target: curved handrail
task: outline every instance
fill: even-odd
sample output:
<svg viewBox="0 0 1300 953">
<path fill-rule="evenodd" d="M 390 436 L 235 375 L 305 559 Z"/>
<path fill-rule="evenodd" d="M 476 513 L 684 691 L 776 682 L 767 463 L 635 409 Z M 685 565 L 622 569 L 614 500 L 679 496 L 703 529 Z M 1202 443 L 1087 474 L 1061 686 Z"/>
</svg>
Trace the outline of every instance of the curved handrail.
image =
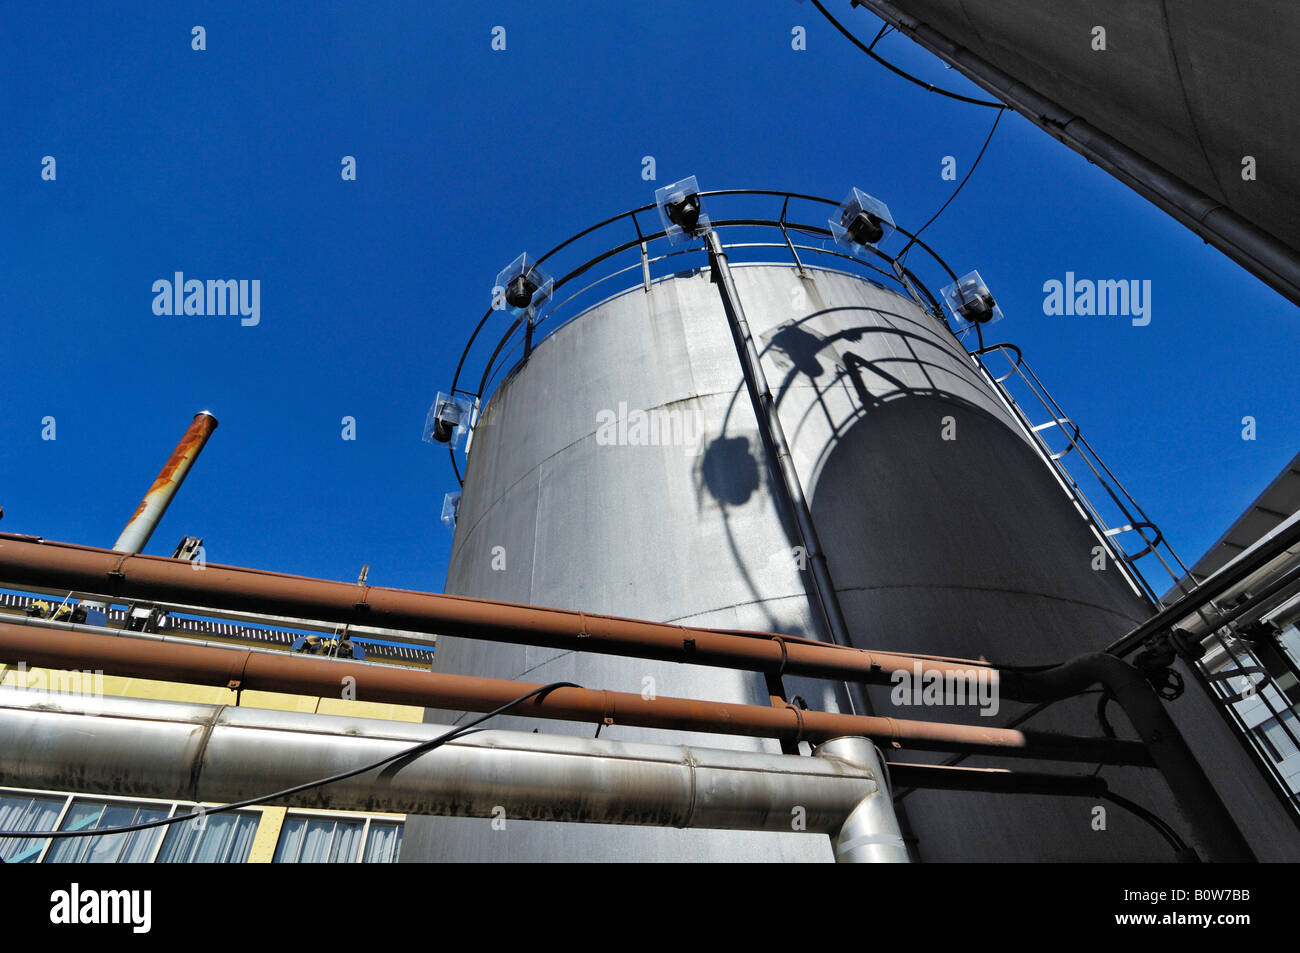
<svg viewBox="0 0 1300 953">
<path fill-rule="evenodd" d="M 801 271 L 803 267 L 797 250 L 836 256 L 860 264 L 897 284 L 906 292 L 923 296 L 934 316 L 947 327 L 939 301 L 915 273 L 898 259 L 878 249 L 869 247 L 870 259 L 823 247 L 819 248 L 790 242 L 790 231 L 826 240 L 832 237 L 829 228 L 788 220 L 787 213 L 791 199 L 836 208 L 840 203 L 824 197 L 795 192 L 760 189 L 726 189 L 700 192 L 701 198 L 737 196 L 764 196 L 784 199 L 779 218 L 732 218 L 713 221 L 713 228 L 751 227 L 780 229 L 785 244 L 755 242 L 732 244 L 732 248 L 787 247 Z M 629 223 L 636 237 L 618 242 L 583 262 L 553 282 L 551 305 L 540 317 L 535 314 L 528 335 L 560 309 L 605 280 L 636 267 L 630 266 L 599 279 L 556 303 L 554 293 L 604 261 L 639 247 L 647 277 L 649 264 L 679 254 L 699 251 L 693 247 L 650 258 L 647 244 L 668 237 L 665 231 L 645 232 L 637 216 L 657 208 L 651 203 L 611 216 L 568 237 L 535 260 L 539 266 L 582 239 L 620 223 Z M 482 402 L 499 369 L 497 362 L 503 352 L 512 356 L 518 345 L 507 347 L 527 319 L 525 314 L 514 319 L 497 342 L 473 391 L 462 386 L 462 379 L 472 351 L 497 308 L 495 301 L 475 326 L 456 365 L 450 392 Z M 894 230 L 925 252 L 955 282 L 957 273 L 927 244 L 906 229 L 896 225 Z M 453 448 L 448 448 L 458 483 L 463 483 Z M 550 323 L 550 334 L 569 322 Z M 888 271 L 871 263 L 876 259 L 889 265 Z"/>
</svg>

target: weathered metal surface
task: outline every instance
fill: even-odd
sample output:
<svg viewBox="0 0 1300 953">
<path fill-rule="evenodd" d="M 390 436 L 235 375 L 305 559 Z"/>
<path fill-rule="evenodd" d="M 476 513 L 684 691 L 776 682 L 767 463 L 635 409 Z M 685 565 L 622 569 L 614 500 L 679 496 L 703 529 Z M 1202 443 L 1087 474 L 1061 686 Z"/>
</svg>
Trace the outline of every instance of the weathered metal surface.
<svg viewBox="0 0 1300 953">
<path fill-rule="evenodd" d="M 846 761 L 486 730 L 475 732 L 414 758 L 273 802 L 308 808 L 434 814 L 501 820 L 508 829 L 531 818 L 605 824 L 789 831 L 793 809 L 800 808 L 804 835 L 837 832 L 850 814 L 871 801 L 878 789 L 874 774 Z M 449 726 L 119 698 L 92 698 L 0 688 L 0 734 L 5 738 L 6 756 L 0 763 L 0 785 L 222 803 L 260 796 L 377 761 L 449 731 Z M 496 834 L 493 823 L 477 821 L 483 836 Z"/>
<path fill-rule="evenodd" d="M 218 423 L 217 419 L 207 411 L 201 411 L 193 420 L 120 535 L 113 548 L 118 552 L 136 553 L 141 552 Z"/>
</svg>

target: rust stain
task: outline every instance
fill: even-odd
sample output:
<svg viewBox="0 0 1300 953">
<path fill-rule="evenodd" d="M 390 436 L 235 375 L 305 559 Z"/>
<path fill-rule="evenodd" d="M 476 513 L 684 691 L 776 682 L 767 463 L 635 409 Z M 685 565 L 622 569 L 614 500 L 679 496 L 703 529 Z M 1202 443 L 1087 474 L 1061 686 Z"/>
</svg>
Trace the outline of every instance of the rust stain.
<svg viewBox="0 0 1300 953">
<path fill-rule="evenodd" d="M 171 491 L 174 485 L 178 485 L 200 452 L 216 426 L 216 419 L 209 414 L 198 414 L 194 419 L 133 514 L 129 522 L 134 522 L 146 509 L 150 501 Z"/>
</svg>

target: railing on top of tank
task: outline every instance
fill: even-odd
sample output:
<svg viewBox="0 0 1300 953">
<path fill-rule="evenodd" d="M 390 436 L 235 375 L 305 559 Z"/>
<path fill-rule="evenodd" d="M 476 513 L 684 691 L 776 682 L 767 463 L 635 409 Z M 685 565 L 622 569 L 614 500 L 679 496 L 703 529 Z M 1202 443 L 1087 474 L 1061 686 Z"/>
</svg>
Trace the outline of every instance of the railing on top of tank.
<svg viewBox="0 0 1300 953">
<path fill-rule="evenodd" d="M 621 276 L 639 271 L 640 285 L 646 289 L 658 279 L 707 265 L 706 249 L 699 238 L 652 255 L 651 243 L 667 243 L 666 231 L 644 229 L 638 216 L 656 211 L 653 203 L 611 217 L 571 236 L 534 261 L 540 267 L 580 242 L 600 241 L 600 250 L 554 281 L 551 296 L 530 322 L 493 301 L 471 335 L 456 367 L 450 393 L 483 404 L 500 379 L 528 357 L 539 342 L 597 303 L 628 290 L 608 283 Z M 791 203 L 835 209 L 840 204 L 830 199 L 798 193 L 772 190 L 737 189 L 699 192 L 714 229 L 734 235 L 748 229 L 756 240 L 723 243 L 729 252 L 743 251 L 745 261 L 793 263 L 801 272 L 806 265 L 802 254 L 838 259 L 879 285 L 878 276 L 899 288 L 947 327 L 940 305 L 925 283 L 900 260 L 874 247 L 870 259 L 854 255 L 833 243 L 830 228 L 792 219 Z M 782 200 L 777 217 L 723 217 L 717 214 L 720 199 L 763 197 Z M 481 337 L 496 342 L 476 381 L 461 382 Z M 929 255 L 953 283 L 957 275 L 930 246 L 902 227 L 894 226 L 900 237 Z M 612 266 L 578 288 L 577 279 L 608 262 Z M 457 480 L 463 482 L 453 448 L 449 448 Z M 559 296 L 561 288 L 572 288 L 566 296 Z"/>
<path fill-rule="evenodd" d="M 598 242 L 598 250 L 554 282 L 551 295 L 531 322 L 494 301 L 477 324 L 459 360 L 451 385 L 452 395 L 468 398 L 481 406 L 500 380 L 525 361 L 538 343 L 596 304 L 629 290 L 609 282 L 637 271 L 644 290 L 660 278 L 707 266 L 707 254 L 700 238 L 652 255 L 651 243 L 667 243 L 666 232 L 644 230 L 638 216 L 656 211 L 652 203 L 606 219 L 571 236 L 534 261 L 539 267 L 582 242 Z M 982 325 L 973 323 L 954 334 L 1038 444 L 1085 520 L 1093 525 L 1139 594 L 1158 605 L 1160 595 L 1135 563 L 1151 553 L 1177 583 L 1172 563 L 1186 570 L 1155 525 L 1086 441 L 1024 360 L 1018 348 L 1010 344 L 984 345 Z M 830 229 L 791 219 L 791 201 L 799 212 L 839 207 L 833 200 L 805 194 L 771 190 L 736 189 L 701 192 L 713 228 L 733 235 L 742 230 L 757 231 L 757 238 L 770 238 L 776 229 L 780 240 L 725 241 L 729 253 L 743 252 L 746 261 L 780 261 L 804 271 L 806 255 L 834 258 L 855 267 L 859 275 L 880 285 L 879 277 L 901 289 L 951 331 L 937 300 L 920 278 L 905 266 L 906 252 L 913 245 L 927 253 L 953 283 L 957 273 L 929 246 L 902 227 L 894 227 L 907 241 L 901 259 L 873 247 L 871 260 L 854 255 L 833 243 Z M 736 199 L 780 199 L 780 212 L 775 218 L 723 218 L 716 215 L 719 203 Z M 1071 460 L 1082 460 L 1101 491 L 1115 506 L 1109 523 L 1089 499 L 1062 459 L 1077 449 Z M 1048 414 L 1047 422 L 1032 422 L 1005 384 L 1012 377 L 1027 387 L 1032 400 Z M 481 338 L 494 345 L 476 381 L 462 385 L 468 362 Z M 998 377 L 987 365 L 987 356 L 995 352 L 1007 358 L 1011 369 Z M 1056 450 L 1047 441 L 1043 432 L 1055 426 L 1067 437 L 1066 447 Z M 1130 554 L 1119 537 L 1132 533 L 1140 539 L 1141 549 Z M 448 447 L 457 482 L 463 482 L 454 447 Z M 579 286 L 578 280 L 606 262 L 612 264 Z M 975 331 L 975 348 L 966 344 L 971 330 Z"/>
<path fill-rule="evenodd" d="M 1091 523 L 1138 593 L 1157 606 L 1160 594 L 1136 564 L 1144 556 L 1153 555 L 1176 583 L 1181 577 L 1172 567 L 1186 568 L 1152 521 L 1098 456 L 1012 344 L 985 345 L 982 325 L 975 323 L 953 333 L 935 296 L 904 263 L 911 245 L 927 253 L 953 283 L 958 275 L 930 246 L 899 225 L 894 229 L 907 240 L 900 258 L 870 247 L 871 259 L 854 255 L 834 243 L 829 228 L 797 221 L 790 215 L 793 201 L 800 218 L 813 217 L 806 212 L 838 208 L 836 201 L 806 194 L 771 190 L 736 189 L 700 192 L 713 228 L 733 236 L 745 229 L 761 240 L 723 242 L 731 257 L 742 251 L 745 261 L 779 261 L 803 271 L 806 257 L 815 255 L 847 262 L 862 277 L 881 285 L 882 278 L 915 300 L 961 343 L 1039 446 L 1083 518 Z M 707 254 L 701 239 L 663 249 L 651 247 L 652 243 L 667 244 L 667 232 L 645 230 L 638 216 L 656 212 L 653 203 L 602 220 L 563 241 L 531 263 L 539 267 L 586 241 L 599 249 L 554 282 L 550 297 L 531 320 L 493 301 L 475 328 L 459 360 L 451 385 L 452 395 L 467 398 L 481 406 L 501 379 L 526 360 L 538 343 L 593 306 L 631 289 L 609 284 L 617 278 L 637 272 L 644 290 L 661 278 L 707 266 Z M 773 218 L 719 216 L 719 206 L 739 198 L 748 203 L 764 199 L 780 200 L 780 212 Z M 1101 498 L 1114 504 L 1109 521 L 1089 499 L 1066 463 L 1081 459 Z M 1046 422 L 1033 421 L 1005 384 L 1013 377 L 1029 391 L 1027 406 L 1037 405 L 1048 414 Z M 476 380 L 461 384 L 480 338 L 482 350 L 496 341 Z M 988 367 L 987 356 L 995 352 L 1006 358 L 1011 368 L 1000 376 Z M 1066 446 L 1055 450 L 1044 434 L 1055 426 L 1066 438 Z M 1125 533 L 1137 536 L 1141 548 L 1132 553 L 1122 544 Z M 448 451 L 458 482 L 463 482 L 453 445 Z M 967 344 L 972 329 L 975 333 L 974 348 Z"/>
</svg>

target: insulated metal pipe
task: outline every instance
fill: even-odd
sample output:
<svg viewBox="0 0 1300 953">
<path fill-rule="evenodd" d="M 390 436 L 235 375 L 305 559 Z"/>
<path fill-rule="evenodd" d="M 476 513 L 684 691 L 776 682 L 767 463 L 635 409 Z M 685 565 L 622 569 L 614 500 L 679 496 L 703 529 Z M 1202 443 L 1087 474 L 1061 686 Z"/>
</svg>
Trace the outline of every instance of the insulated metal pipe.
<svg viewBox="0 0 1300 953">
<path fill-rule="evenodd" d="M 853 809 L 838 832 L 832 835 L 832 846 L 838 863 L 909 863 L 909 857 L 884 777 L 884 770 L 874 744 L 867 739 L 858 737 L 843 737 L 826 742 L 815 751 L 816 756 L 853 767 L 877 779 L 879 788 L 866 796 Z"/>
<path fill-rule="evenodd" d="M 485 730 L 462 736 L 428 753 L 271 803 L 310 808 L 471 817 L 501 817 L 512 819 L 786 832 L 837 833 L 865 800 L 883 802 L 875 776 L 851 761 Z M 5 757 L 0 760 L 0 785 L 219 803 L 243 800 L 353 769 L 446 733 L 452 727 L 264 710 L 0 689 L 0 737 L 5 737 Z"/>
<path fill-rule="evenodd" d="M 123 530 L 113 547 L 116 552 L 137 553 L 142 551 L 218 423 L 214 415 L 205 410 L 196 415 Z"/>
<path fill-rule="evenodd" d="M 98 669 L 109 674 L 325 697 L 341 697 L 346 689 L 350 698 L 460 711 L 488 712 L 538 688 L 541 684 L 435 673 L 287 653 L 282 654 L 151 641 L 0 623 L 0 661 L 57 669 Z M 919 750 L 978 752 L 1005 756 L 1079 762 L 1152 766 L 1152 759 L 1141 743 L 998 728 L 800 710 L 794 706 L 778 707 L 727 703 L 571 687 L 564 686 L 519 706 L 514 715 L 559 720 L 816 742 L 846 735 L 865 735 L 886 743 Z"/>
</svg>

